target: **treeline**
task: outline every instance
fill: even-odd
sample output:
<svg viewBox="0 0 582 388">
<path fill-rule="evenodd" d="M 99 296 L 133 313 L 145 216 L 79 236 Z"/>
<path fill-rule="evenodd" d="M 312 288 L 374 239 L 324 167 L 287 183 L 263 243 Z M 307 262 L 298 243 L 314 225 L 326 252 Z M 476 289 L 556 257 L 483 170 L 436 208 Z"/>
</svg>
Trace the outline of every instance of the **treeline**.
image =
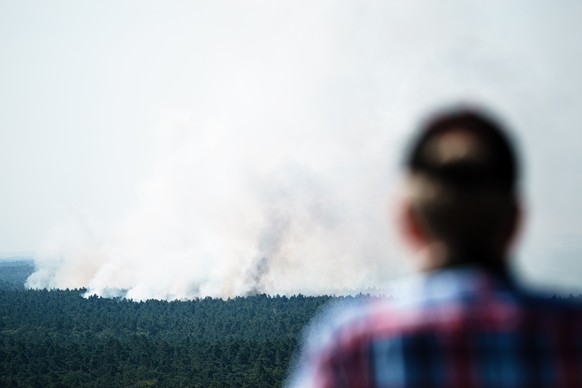
<svg viewBox="0 0 582 388">
<path fill-rule="evenodd" d="M 329 297 L 275 296 L 261 295 L 224 300 L 208 298 L 191 301 L 162 301 L 152 300 L 143 302 L 82 296 L 85 290 L 26 290 L 10 287 L 0 290 L 0 387 L 129 387 L 152 386 L 175 387 L 263 387 L 280 386 L 285 378 L 302 329 Z"/>
<path fill-rule="evenodd" d="M 21 259 L 1 260 L 0 258 L 0 289 L 23 289 L 27 278 L 34 272 L 34 264 L 32 260 L 28 259 Z"/>
</svg>

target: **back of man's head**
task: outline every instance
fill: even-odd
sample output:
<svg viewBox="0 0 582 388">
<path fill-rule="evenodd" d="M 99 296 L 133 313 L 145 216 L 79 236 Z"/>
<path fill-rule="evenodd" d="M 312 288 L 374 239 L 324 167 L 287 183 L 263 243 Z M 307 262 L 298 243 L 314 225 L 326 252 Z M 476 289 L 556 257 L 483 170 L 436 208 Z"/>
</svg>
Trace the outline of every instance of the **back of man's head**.
<svg viewBox="0 0 582 388">
<path fill-rule="evenodd" d="M 446 265 L 465 262 L 475 262 L 486 265 L 497 265 L 502 260 L 517 223 L 517 208 L 516 199 L 518 180 L 518 164 L 514 149 L 502 126 L 490 116 L 475 110 L 460 109 L 435 115 L 423 124 L 406 160 L 406 168 L 409 174 L 409 200 L 412 213 L 427 239 L 442 243 L 447 250 Z"/>
</svg>

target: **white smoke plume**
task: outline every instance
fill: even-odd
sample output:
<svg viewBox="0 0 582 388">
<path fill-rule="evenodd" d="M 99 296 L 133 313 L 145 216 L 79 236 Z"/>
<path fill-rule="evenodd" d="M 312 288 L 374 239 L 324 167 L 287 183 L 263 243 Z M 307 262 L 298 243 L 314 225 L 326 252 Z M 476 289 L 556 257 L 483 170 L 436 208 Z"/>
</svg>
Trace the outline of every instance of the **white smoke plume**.
<svg viewBox="0 0 582 388">
<path fill-rule="evenodd" d="M 226 3 L 175 12 L 184 14 L 201 12 L 206 20 L 167 30 L 157 25 L 161 41 L 172 43 L 173 34 L 191 34 L 191 47 L 175 47 L 192 54 L 191 70 L 167 77 L 175 84 L 186 83 L 190 89 L 175 104 L 171 101 L 157 113 L 159 119 L 155 126 L 155 165 L 148 178 L 138 183 L 136 205 L 105 233 L 94 232 L 83 217 L 47 236 L 47 245 L 37 257 L 37 271 L 27 280 L 30 287 L 87 287 L 90 293 L 108 296 L 123 290 L 123 295 L 135 299 L 179 299 L 208 296 L 227 297 L 252 293 L 330 293 L 373 288 L 408 270 L 393 229 L 394 213 L 385 209 L 398 180 L 398 162 L 413 125 L 433 106 L 468 99 L 498 107 L 511 119 L 528 117 L 516 123 L 534 129 L 544 101 L 522 98 L 543 89 L 548 100 L 546 70 L 565 57 L 546 55 L 554 39 L 531 39 L 542 35 L 536 18 L 499 20 L 495 17 L 515 12 L 511 5 L 504 8 L 451 1 L 441 3 L 411 2 L 406 5 L 371 1 L 351 2 L 262 2 Z"/>
<path fill-rule="evenodd" d="M 38 261 L 39 269 L 29 280 L 29 286 L 88 287 L 93 294 L 108 295 L 116 289 L 128 290 L 127 297 L 136 299 L 159 298 L 189 298 L 199 296 L 229 296 L 259 292 L 277 293 L 308 292 L 315 284 L 321 292 L 341 291 L 345 288 L 378 284 L 379 264 L 388 260 L 380 252 L 389 252 L 389 236 L 384 208 L 387 194 L 387 158 L 370 161 L 370 155 L 383 155 L 385 143 L 374 144 L 377 138 L 355 144 L 341 137 L 317 140 L 304 128 L 297 128 L 298 139 L 269 139 L 269 134 L 250 136 L 239 128 L 251 126 L 238 116 L 231 122 L 200 130 L 195 123 L 162 124 L 160 136 L 170 133 L 180 139 L 169 145 L 162 141 L 157 163 L 151 177 L 140 185 L 135 209 L 129 212 L 113 239 L 106 244 L 95 244 L 78 231 L 73 236 L 66 231 L 60 232 L 64 245 L 53 248 L 48 257 L 60 257 L 57 261 L 47 259 Z M 263 126 L 279 126 L 277 113 L 272 122 Z M 59 236 L 53 235 L 49 241 L 57 245 Z M 276 137 L 286 134 L 274 130 Z"/>
</svg>

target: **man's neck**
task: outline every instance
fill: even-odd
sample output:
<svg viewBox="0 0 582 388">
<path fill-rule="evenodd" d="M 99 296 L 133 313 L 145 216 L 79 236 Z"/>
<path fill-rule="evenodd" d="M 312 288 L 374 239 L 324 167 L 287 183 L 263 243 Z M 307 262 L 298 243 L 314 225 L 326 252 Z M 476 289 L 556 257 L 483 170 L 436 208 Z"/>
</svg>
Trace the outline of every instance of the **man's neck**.
<svg viewBox="0 0 582 388">
<path fill-rule="evenodd" d="M 492 274 L 506 278 L 509 278 L 509 266 L 507 265 L 508 261 L 504 258 L 499 258 L 499 256 L 473 257 L 464 255 L 456 258 L 451 257 L 444 261 L 442 265 L 434 268 L 433 271 L 470 267 L 474 267 Z"/>
</svg>

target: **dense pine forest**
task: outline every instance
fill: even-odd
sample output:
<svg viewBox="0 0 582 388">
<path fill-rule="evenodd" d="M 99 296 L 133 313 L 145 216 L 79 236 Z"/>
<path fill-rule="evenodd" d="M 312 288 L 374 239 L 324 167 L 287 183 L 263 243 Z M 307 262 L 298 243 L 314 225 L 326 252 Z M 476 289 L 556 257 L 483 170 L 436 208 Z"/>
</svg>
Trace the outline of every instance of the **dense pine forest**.
<svg viewBox="0 0 582 388">
<path fill-rule="evenodd" d="M 143 302 L 95 297 L 83 298 L 84 290 L 26 290 L 22 284 L 33 269 L 31 262 L 0 262 L 0 387 L 142 387 L 149 386 L 172 387 L 267 387 L 280 386 L 285 378 L 302 329 L 322 305 L 329 301 L 330 297 L 280 296 L 257 295 L 224 300 L 208 298 L 191 301 L 165 301 L 151 300 Z"/>
</svg>

